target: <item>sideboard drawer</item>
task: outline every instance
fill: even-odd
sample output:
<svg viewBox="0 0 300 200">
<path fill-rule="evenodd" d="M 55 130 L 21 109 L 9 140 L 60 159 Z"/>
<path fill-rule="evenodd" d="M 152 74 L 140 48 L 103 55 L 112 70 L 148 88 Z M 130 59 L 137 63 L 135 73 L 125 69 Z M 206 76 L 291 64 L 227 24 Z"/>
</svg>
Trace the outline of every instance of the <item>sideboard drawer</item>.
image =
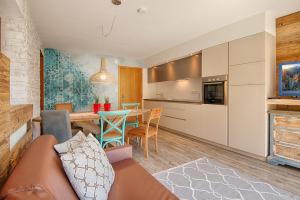
<svg viewBox="0 0 300 200">
<path fill-rule="evenodd" d="M 279 142 L 283 142 L 297 145 L 300 145 L 300 132 L 298 132 L 287 130 L 278 129 L 273 131 L 274 135 L 274 137 L 275 141 Z"/>
<path fill-rule="evenodd" d="M 292 159 L 296 160 L 300 160 L 300 148 L 293 147 L 286 145 L 280 144 L 276 143 L 278 144 L 275 144 L 275 155 L 281 156 Z"/>
<path fill-rule="evenodd" d="M 275 127 L 278 126 L 283 127 L 296 128 L 300 128 L 300 119 L 299 117 L 289 116 L 274 116 L 273 126 Z"/>
</svg>

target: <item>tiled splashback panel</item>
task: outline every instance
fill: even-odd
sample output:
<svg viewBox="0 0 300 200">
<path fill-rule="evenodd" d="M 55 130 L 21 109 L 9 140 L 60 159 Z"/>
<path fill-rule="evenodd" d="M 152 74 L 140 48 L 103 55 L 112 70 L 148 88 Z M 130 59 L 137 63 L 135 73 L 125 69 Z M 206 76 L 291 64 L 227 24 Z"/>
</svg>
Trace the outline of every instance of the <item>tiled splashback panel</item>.
<svg viewBox="0 0 300 200">
<path fill-rule="evenodd" d="M 44 81 L 45 91 L 45 109 L 47 110 L 54 109 L 55 103 L 60 103 L 71 102 L 75 111 L 80 110 L 85 107 L 93 103 L 93 85 L 89 81 L 88 75 L 81 71 L 79 65 L 73 62 L 70 56 L 58 50 L 54 49 L 44 49 L 45 59 L 44 75 L 45 79 Z"/>
</svg>

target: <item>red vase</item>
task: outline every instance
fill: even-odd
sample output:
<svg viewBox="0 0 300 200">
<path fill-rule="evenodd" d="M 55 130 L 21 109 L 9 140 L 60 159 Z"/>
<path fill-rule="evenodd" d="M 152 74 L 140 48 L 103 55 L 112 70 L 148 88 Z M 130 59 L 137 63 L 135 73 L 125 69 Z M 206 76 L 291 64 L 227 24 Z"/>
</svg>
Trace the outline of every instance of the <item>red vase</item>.
<svg viewBox="0 0 300 200">
<path fill-rule="evenodd" d="M 111 103 L 105 103 L 104 106 L 104 111 L 110 111 L 111 105 Z"/>
<path fill-rule="evenodd" d="M 99 104 L 93 104 L 93 111 L 94 113 L 98 113 L 100 111 L 101 105 L 102 104 L 97 103 Z"/>
</svg>

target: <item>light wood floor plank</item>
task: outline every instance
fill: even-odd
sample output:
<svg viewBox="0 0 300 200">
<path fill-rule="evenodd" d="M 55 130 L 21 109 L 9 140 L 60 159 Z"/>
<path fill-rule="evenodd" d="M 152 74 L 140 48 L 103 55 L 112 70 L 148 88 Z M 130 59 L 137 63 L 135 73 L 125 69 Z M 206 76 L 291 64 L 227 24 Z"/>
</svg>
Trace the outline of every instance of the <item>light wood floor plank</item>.
<svg viewBox="0 0 300 200">
<path fill-rule="evenodd" d="M 217 161 L 233 168 L 247 175 L 253 176 L 263 181 L 293 193 L 300 195 L 300 169 L 284 166 L 274 166 L 262 161 L 236 153 L 211 145 L 178 135 L 162 130 L 159 131 L 158 148 L 159 152 L 155 154 L 154 145 L 154 140 L 149 140 L 149 157 L 146 161 L 143 156 L 143 149 L 136 144 L 133 144 L 133 156 L 148 172 L 153 173 L 168 169 L 199 158 L 206 157 Z"/>
</svg>

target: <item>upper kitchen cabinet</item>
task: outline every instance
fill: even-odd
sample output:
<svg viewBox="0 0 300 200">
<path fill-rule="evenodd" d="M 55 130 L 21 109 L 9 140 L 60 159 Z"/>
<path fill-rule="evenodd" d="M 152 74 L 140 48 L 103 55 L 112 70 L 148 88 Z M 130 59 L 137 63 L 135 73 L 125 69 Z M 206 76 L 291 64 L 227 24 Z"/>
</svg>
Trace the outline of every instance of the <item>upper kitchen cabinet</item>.
<svg viewBox="0 0 300 200">
<path fill-rule="evenodd" d="M 158 80 L 158 71 L 157 67 L 150 67 L 152 68 L 148 68 L 148 74 L 147 72 L 148 76 L 148 83 L 150 83 L 157 82 Z"/>
<path fill-rule="evenodd" d="M 173 62 L 175 79 L 177 80 L 189 78 L 194 78 L 201 77 L 201 66 L 202 62 L 201 61 L 202 57 L 201 54 L 197 54 L 186 58 L 180 59 L 176 61 Z"/>
<path fill-rule="evenodd" d="M 188 57 L 173 61 L 157 66 L 148 69 L 148 82 L 150 83 L 154 82 L 173 81 L 182 79 L 195 78 L 201 77 L 201 72 L 202 58 L 201 53 L 200 53 Z"/>
<path fill-rule="evenodd" d="M 264 84 L 265 82 L 265 76 L 266 72 L 265 67 L 265 62 L 253 62 L 255 63 L 250 63 L 238 65 L 234 65 L 229 67 L 229 85 L 231 86 L 236 85 L 234 86 L 243 85 L 257 85 Z"/>
<path fill-rule="evenodd" d="M 168 80 L 175 80 L 174 76 L 173 67 L 170 63 L 169 63 L 149 68 L 148 69 L 148 82 L 151 83 L 156 82 L 160 82 Z"/>
<path fill-rule="evenodd" d="M 228 73 L 228 43 L 224 43 L 216 46 L 205 49 L 202 52 L 202 76 L 204 77 L 220 75 L 227 75 Z"/>
<path fill-rule="evenodd" d="M 239 39 L 229 42 L 229 51 L 230 49 L 229 56 L 229 65 L 238 65 L 248 63 L 263 61 L 265 60 L 265 33 L 263 32 L 261 33 L 255 34 L 250 36 Z"/>
</svg>

